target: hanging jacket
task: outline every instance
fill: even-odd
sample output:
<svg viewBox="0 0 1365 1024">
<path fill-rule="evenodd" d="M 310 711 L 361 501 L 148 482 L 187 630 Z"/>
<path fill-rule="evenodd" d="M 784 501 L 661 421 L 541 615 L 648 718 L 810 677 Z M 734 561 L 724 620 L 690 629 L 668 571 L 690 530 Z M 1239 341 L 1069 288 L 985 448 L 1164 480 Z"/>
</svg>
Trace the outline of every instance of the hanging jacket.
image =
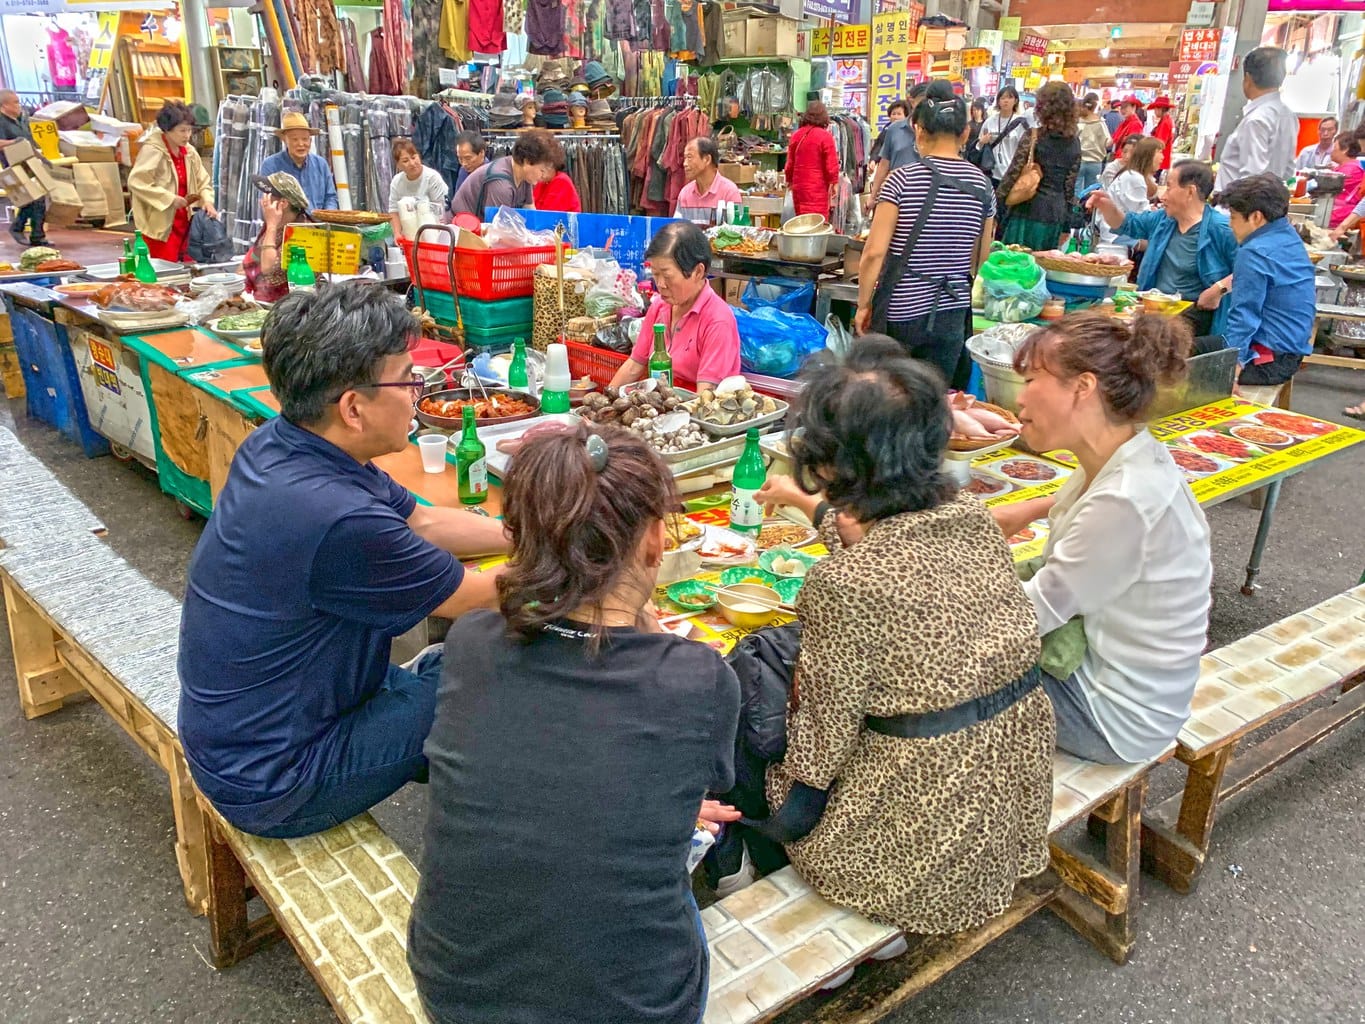
<svg viewBox="0 0 1365 1024">
<path fill-rule="evenodd" d="M 438 103 L 433 103 L 419 114 L 414 125 L 413 141 L 424 164 L 438 171 L 446 182 L 449 194 L 454 195 L 457 185 L 457 178 L 461 169 L 457 158 L 455 137 L 459 133 L 456 124 Z"/>
</svg>

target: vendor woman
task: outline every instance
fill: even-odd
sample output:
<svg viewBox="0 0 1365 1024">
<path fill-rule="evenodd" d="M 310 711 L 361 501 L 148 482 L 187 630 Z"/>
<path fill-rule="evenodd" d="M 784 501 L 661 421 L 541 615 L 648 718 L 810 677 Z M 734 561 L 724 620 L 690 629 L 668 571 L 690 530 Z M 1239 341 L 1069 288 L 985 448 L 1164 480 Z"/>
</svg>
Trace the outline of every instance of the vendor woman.
<svg viewBox="0 0 1365 1024">
<path fill-rule="evenodd" d="M 211 177 L 197 152 L 189 143 L 195 124 L 194 114 L 183 102 L 171 101 L 164 104 L 156 117 L 156 124 L 144 138 L 128 180 L 134 224 L 141 232 L 152 257 L 178 263 L 187 261 L 190 229 L 190 207 L 201 206 L 210 217 L 217 218 Z"/>
<path fill-rule="evenodd" d="M 665 225 L 650 242 L 645 255 L 659 293 L 643 319 L 630 358 L 619 368 L 610 384 L 615 387 L 643 379 L 653 348 L 655 324 L 665 325 L 665 343 L 672 363 L 673 383 L 685 388 L 699 390 L 740 372 L 740 341 L 736 319 L 731 307 L 710 288 L 706 277 L 712 251 L 704 231 L 690 222 L 676 221 Z"/>
<path fill-rule="evenodd" d="M 1025 442 L 1035 451 L 1074 451 L 1080 465 L 1055 496 L 1001 508 L 994 514 L 1007 536 L 1051 512 L 1044 566 L 1025 586 L 1044 638 L 1079 618 L 1084 630 L 1083 652 L 1076 650 L 1077 666 L 1062 679 L 1043 671 L 1043 684 L 1055 707 L 1058 748 L 1100 763 L 1145 762 L 1164 753 L 1189 716 L 1207 631 L 1211 580 L 1210 534 L 1203 513 L 1170 453 L 1144 426 L 1159 384 L 1172 385 L 1184 376 L 1191 340 L 1189 324 L 1179 318 L 1141 314 L 1131 327 L 1102 314 L 1076 314 L 1034 334 L 1018 351 L 1014 367 L 1025 379 L 1018 410 Z"/>
<path fill-rule="evenodd" d="M 283 298 L 288 293 L 283 250 L 285 233 L 290 224 L 311 219 L 308 213 L 308 200 L 296 178 L 285 172 L 276 172 L 268 177 L 256 176 L 252 181 L 261 192 L 262 230 L 243 258 L 243 272 L 247 280 L 247 289 L 257 301 L 273 302 Z"/>
</svg>

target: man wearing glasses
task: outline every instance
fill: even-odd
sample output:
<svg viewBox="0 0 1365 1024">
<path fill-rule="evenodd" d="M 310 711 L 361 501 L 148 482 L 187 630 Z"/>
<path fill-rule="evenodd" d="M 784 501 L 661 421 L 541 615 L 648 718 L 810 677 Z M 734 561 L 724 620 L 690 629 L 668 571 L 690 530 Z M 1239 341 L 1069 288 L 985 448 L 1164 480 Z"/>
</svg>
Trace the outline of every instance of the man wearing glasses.
<svg viewBox="0 0 1365 1024">
<path fill-rule="evenodd" d="M 180 637 L 180 734 L 195 782 L 226 818 L 244 831 L 271 837 L 292 837 L 324 830 L 371 807 L 408 782 L 427 778 L 422 746 L 430 727 L 441 666 L 439 649 L 423 653 L 409 668 L 389 664 L 391 640 L 433 615 L 453 618 L 475 608 L 496 606 L 495 572 L 466 573 L 458 559 L 508 550 L 501 522 L 461 510 L 421 506 L 370 460 L 404 448 L 421 383 L 407 350 L 418 326 L 400 298 L 375 283 L 352 282 L 288 296 L 275 306 L 263 332 L 263 363 L 283 413 L 244 440 L 190 564 Z"/>
</svg>

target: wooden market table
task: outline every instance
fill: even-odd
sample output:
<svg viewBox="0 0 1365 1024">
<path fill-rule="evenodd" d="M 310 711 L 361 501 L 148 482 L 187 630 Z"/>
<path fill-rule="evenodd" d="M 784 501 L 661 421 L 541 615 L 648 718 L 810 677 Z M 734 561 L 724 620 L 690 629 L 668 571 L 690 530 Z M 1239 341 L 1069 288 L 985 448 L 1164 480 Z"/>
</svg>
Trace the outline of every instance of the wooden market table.
<svg viewBox="0 0 1365 1024">
<path fill-rule="evenodd" d="M 1316 311 L 1313 336 L 1316 337 L 1323 321 L 1335 320 L 1365 322 L 1365 308 L 1327 304 L 1318 304 Z M 1310 353 L 1303 361 L 1304 365 L 1323 365 L 1356 369 L 1365 369 L 1365 357 L 1355 357 Z"/>
</svg>

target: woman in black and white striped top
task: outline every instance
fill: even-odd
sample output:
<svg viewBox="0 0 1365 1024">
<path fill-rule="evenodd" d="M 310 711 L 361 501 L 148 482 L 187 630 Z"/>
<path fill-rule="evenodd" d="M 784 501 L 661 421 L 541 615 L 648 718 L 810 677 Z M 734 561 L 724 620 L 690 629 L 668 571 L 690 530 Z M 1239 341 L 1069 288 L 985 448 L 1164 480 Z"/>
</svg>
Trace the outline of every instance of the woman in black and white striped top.
<svg viewBox="0 0 1365 1024">
<path fill-rule="evenodd" d="M 934 82 L 913 116 L 917 141 L 923 161 L 894 170 L 882 188 L 860 264 L 860 285 L 855 327 L 860 333 L 875 331 L 893 336 L 913 357 L 936 365 L 946 382 L 964 388 L 970 364 L 958 367 L 967 335 L 972 278 L 988 254 L 994 232 L 995 200 L 990 181 L 979 169 L 959 156 L 968 128 L 967 107 L 946 82 Z"/>
</svg>

